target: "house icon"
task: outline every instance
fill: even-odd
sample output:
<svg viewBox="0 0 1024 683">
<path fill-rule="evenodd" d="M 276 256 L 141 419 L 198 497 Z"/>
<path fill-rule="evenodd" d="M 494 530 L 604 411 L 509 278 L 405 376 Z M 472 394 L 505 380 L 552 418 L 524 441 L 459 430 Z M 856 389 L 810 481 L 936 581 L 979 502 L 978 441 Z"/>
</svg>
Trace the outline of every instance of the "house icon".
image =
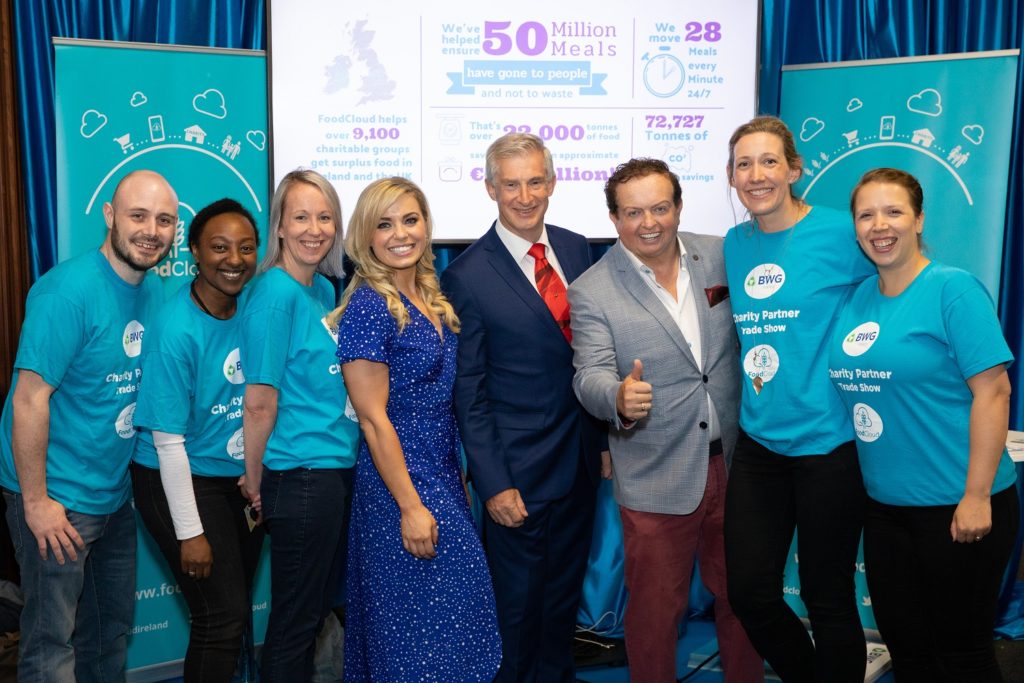
<svg viewBox="0 0 1024 683">
<path fill-rule="evenodd" d="M 911 142 L 923 146 L 921 147 L 929 148 L 932 144 L 935 138 L 934 134 L 926 128 L 922 128 L 913 131 Z"/>
<path fill-rule="evenodd" d="M 183 130 L 185 134 L 184 138 L 186 142 L 193 142 L 200 145 L 204 144 L 205 138 L 207 134 L 197 123 Z"/>
</svg>

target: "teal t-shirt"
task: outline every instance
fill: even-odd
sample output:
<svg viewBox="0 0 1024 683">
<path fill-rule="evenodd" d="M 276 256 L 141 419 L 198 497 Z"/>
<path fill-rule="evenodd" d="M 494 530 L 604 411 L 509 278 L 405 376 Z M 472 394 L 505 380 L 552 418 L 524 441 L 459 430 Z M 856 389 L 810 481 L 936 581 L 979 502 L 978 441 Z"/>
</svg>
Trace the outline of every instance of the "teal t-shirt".
<svg viewBox="0 0 1024 683">
<path fill-rule="evenodd" d="M 865 485 L 871 497 L 885 504 L 907 506 L 954 505 L 964 496 L 969 456 L 969 418 L 973 396 L 965 380 L 984 370 L 1013 361 L 988 294 L 976 278 L 963 270 L 930 263 L 900 295 L 888 298 L 879 292 L 877 275 L 862 282 L 842 312 L 829 348 L 829 375 L 845 405 L 846 419 L 853 424 Z M 1015 482 L 1014 465 L 1004 448 L 991 491 L 1000 492 Z"/>
<path fill-rule="evenodd" d="M 222 321 L 205 313 L 190 298 L 190 283 L 181 287 L 169 303 L 148 338 L 142 364 L 143 372 L 134 424 L 140 429 L 133 460 L 152 469 L 159 467 L 151 430 L 184 435 L 191 473 L 203 476 L 241 476 L 244 472 L 244 456 L 242 432 L 242 410 L 245 382 L 240 359 L 240 314 Z M 244 305 L 240 300 L 238 310 Z"/>
<path fill-rule="evenodd" d="M 281 470 L 300 468 L 348 468 L 354 465 L 359 443 L 359 428 L 352 410 L 335 353 L 337 347 L 336 334 L 328 328 L 325 317 L 334 307 L 334 291 L 327 279 L 317 273 L 311 287 L 301 284 L 280 267 L 270 269 L 255 280 L 241 316 L 241 359 L 248 384 L 267 384 L 278 390 L 277 419 L 266 448 L 263 463 L 268 469 Z"/>
<path fill-rule="evenodd" d="M 827 380 L 827 347 L 835 317 L 853 286 L 875 271 L 857 244 L 850 215 L 823 207 L 815 207 L 791 229 L 775 233 L 764 233 L 748 222 L 731 228 L 724 240 L 724 253 L 733 315 L 741 347 L 740 359 L 744 376 L 741 398 L 740 425 L 748 435 L 775 453 L 792 456 L 828 453 L 854 436 L 838 396 Z"/>
<path fill-rule="evenodd" d="M 96 515 L 113 513 L 127 501 L 130 492 L 128 466 L 136 440 L 133 418 L 140 375 L 140 357 L 144 333 L 156 317 L 164 296 L 160 281 L 149 275 L 137 286 L 121 280 L 99 249 L 60 263 L 38 280 L 29 293 L 10 392 L 4 405 L 0 435 L 0 485 L 12 491 L 20 491 L 14 466 L 11 439 L 13 418 L 12 399 L 20 369 L 38 373 L 54 390 L 49 402 L 50 416 L 46 469 L 48 495 L 72 511 Z"/>
</svg>

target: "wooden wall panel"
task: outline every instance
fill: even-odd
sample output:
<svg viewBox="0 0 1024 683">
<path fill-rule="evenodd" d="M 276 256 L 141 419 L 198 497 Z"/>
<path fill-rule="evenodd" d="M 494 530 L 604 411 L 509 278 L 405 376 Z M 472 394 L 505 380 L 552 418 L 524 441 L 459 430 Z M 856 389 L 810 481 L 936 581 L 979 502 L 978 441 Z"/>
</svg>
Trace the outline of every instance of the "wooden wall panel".
<svg viewBox="0 0 1024 683">
<path fill-rule="evenodd" d="M 24 303 L 29 284 L 28 254 L 24 212 L 15 80 L 13 0 L 0 0 L 0 304 L 2 311 L 0 318 L 0 396 L 7 396 L 20 328 L 24 315 Z"/>
<path fill-rule="evenodd" d="M 0 309 L 0 400 L 7 397 L 21 324 L 24 317 L 24 303 L 29 284 L 28 252 L 25 225 L 15 82 L 13 0 L 0 0 Z M 0 499 L 0 578 L 18 582 L 18 572 L 3 510 L 4 505 Z"/>
</svg>

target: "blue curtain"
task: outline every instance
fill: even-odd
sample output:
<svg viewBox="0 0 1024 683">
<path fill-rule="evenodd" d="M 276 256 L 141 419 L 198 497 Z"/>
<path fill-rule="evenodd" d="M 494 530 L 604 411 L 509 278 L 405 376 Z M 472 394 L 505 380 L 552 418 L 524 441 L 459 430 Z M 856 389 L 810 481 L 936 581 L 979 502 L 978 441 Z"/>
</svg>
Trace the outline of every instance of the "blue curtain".
<svg viewBox="0 0 1024 683">
<path fill-rule="evenodd" d="M 1024 43 L 1024 7 L 1019 0 L 829 0 L 812 3 L 801 0 L 763 0 L 759 105 L 761 113 L 779 114 L 781 67 L 785 65 L 918 56 L 1021 48 Z M 1018 63 L 1017 90 L 1014 108 L 1014 133 L 1011 154 L 1006 226 L 999 311 L 1004 333 L 1017 361 L 1010 369 L 1012 387 L 1010 428 L 1024 430 L 1024 240 L 1024 102 L 1024 58 Z"/>
<path fill-rule="evenodd" d="M 14 5 L 16 72 L 20 117 L 20 136 L 24 143 L 22 157 L 31 277 L 34 281 L 56 263 L 56 157 L 54 95 L 54 51 L 50 38 L 57 37 L 248 49 L 265 49 L 265 0 L 46 0 L 15 0 Z"/>
</svg>

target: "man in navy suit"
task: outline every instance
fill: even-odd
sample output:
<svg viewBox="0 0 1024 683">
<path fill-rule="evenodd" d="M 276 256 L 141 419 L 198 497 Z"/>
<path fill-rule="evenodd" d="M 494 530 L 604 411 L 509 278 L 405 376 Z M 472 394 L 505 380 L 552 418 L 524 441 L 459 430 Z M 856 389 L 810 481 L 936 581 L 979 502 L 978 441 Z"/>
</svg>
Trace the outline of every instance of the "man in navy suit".
<svg viewBox="0 0 1024 683">
<path fill-rule="evenodd" d="M 551 154 L 537 136 L 511 133 L 496 140 L 487 151 L 486 189 L 498 207 L 498 217 L 489 230 L 444 271 L 441 284 L 462 322 L 454 403 L 473 484 L 486 506 L 484 540 L 493 579 L 504 655 L 496 681 L 574 682 L 575 677 L 572 652 L 576 612 L 590 545 L 600 455 L 602 448 L 601 426 L 582 409 L 572 390 L 573 368 L 566 287 L 591 265 L 590 247 L 582 236 L 543 222 L 556 182 Z"/>
</svg>

